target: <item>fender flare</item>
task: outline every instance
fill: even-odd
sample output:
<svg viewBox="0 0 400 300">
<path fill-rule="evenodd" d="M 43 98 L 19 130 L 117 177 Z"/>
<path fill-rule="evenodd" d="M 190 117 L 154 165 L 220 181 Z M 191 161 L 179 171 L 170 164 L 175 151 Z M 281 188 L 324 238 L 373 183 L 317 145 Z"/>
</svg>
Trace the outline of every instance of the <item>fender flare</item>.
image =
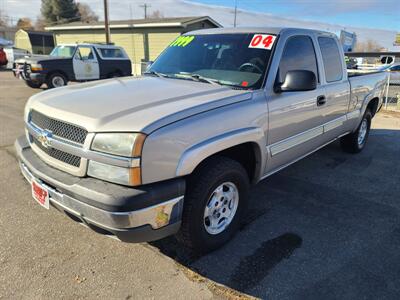
<svg viewBox="0 0 400 300">
<path fill-rule="evenodd" d="M 259 147 L 260 163 L 259 169 L 255 175 L 256 182 L 261 176 L 261 174 L 265 168 L 266 156 L 265 148 L 266 146 L 266 139 L 263 129 L 256 127 L 251 127 L 249 128 L 237 129 L 205 140 L 188 148 L 182 155 L 176 169 L 176 176 L 183 176 L 191 174 L 198 165 L 207 158 L 219 152 L 238 145 L 250 142 L 254 143 Z"/>
</svg>

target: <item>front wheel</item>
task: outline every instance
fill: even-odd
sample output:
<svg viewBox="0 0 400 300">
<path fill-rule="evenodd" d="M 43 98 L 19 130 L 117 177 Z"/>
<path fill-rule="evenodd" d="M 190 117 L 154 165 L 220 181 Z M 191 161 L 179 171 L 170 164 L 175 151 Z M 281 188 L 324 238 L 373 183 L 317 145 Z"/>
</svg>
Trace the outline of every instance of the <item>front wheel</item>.
<svg viewBox="0 0 400 300">
<path fill-rule="evenodd" d="M 49 89 L 54 88 L 61 87 L 67 85 L 68 82 L 66 78 L 63 74 L 59 73 L 54 73 L 50 75 L 49 76 L 46 82 Z"/>
<path fill-rule="evenodd" d="M 355 132 L 349 134 L 341 138 L 340 143 L 341 141 L 341 146 L 344 151 L 350 153 L 357 153 L 361 152 L 364 148 L 366 144 L 369 134 L 371 125 L 372 115 L 371 110 L 367 109 L 362 119 L 360 124 Z"/>
<path fill-rule="evenodd" d="M 177 236 L 178 240 L 197 253 L 207 253 L 220 247 L 231 239 L 239 228 L 243 214 L 244 214 L 247 206 L 247 193 L 249 186 L 249 179 L 246 171 L 240 163 L 231 159 L 223 157 L 215 157 L 204 164 L 188 179 L 187 190 L 184 202 L 184 206 L 181 229 Z"/>
<path fill-rule="evenodd" d="M 25 80 L 26 85 L 30 87 L 31 88 L 37 89 L 41 87 L 42 83 L 38 82 L 34 82 L 29 80 Z"/>
</svg>

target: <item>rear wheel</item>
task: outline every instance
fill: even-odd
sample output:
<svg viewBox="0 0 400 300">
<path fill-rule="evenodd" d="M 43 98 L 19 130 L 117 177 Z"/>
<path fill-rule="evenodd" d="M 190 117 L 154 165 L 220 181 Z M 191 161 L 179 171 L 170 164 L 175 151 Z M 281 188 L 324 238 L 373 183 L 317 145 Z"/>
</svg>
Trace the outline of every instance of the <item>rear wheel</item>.
<svg viewBox="0 0 400 300">
<path fill-rule="evenodd" d="M 340 143 L 341 141 L 341 146 L 344 151 L 351 153 L 357 153 L 361 152 L 364 148 L 366 144 L 369 134 L 371 124 L 372 116 L 371 110 L 367 109 L 365 113 L 359 126 L 356 131 L 345 136 L 341 138 Z"/>
<path fill-rule="evenodd" d="M 41 87 L 42 83 L 38 82 L 36 82 L 25 80 L 26 85 L 30 87 L 31 88 L 37 89 Z"/>
<path fill-rule="evenodd" d="M 177 236 L 178 240 L 197 253 L 206 253 L 220 247 L 231 239 L 239 228 L 242 218 L 247 206 L 247 193 L 249 186 L 249 179 L 246 171 L 241 164 L 231 159 L 223 157 L 216 157 L 206 163 L 189 178 L 184 203 L 184 208 L 181 229 Z"/>
<path fill-rule="evenodd" d="M 61 87 L 67 85 L 68 82 L 66 78 L 63 74 L 59 73 L 52 73 L 47 79 L 46 83 L 47 83 L 48 88 L 54 88 Z"/>
</svg>

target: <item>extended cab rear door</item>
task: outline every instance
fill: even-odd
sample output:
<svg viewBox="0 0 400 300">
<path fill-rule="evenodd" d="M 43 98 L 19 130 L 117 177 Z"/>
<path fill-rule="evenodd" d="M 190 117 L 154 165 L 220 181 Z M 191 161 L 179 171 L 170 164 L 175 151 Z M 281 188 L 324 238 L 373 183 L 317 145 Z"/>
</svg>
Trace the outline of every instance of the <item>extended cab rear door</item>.
<svg viewBox="0 0 400 300">
<path fill-rule="evenodd" d="M 328 142 L 342 134 L 346 131 L 345 126 L 344 126 L 347 119 L 346 115 L 349 108 L 350 96 L 350 85 L 347 76 L 346 65 L 342 48 L 337 38 L 329 34 L 317 34 L 318 49 L 321 57 L 321 85 L 325 90 L 325 103 L 319 107 L 320 112 L 323 116 L 324 128 L 324 134 L 323 136 L 324 142 Z"/>
</svg>

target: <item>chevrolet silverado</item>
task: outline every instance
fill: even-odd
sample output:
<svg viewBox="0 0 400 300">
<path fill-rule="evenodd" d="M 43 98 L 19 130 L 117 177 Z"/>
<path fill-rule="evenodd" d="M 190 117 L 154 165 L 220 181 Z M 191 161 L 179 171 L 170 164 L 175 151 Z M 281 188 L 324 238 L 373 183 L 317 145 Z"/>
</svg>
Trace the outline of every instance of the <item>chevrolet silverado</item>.
<svg viewBox="0 0 400 300">
<path fill-rule="evenodd" d="M 246 209 L 248 191 L 250 186 L 334 141 L 340 139 L 343 150 L 353 153 L 359 153 L 366 145 L 372 119 L 381 106 L 387 74 L 383 72 L 348 75 L 342 49 L 335 35 L 327 32 L 290 28 L 220 28 L 189 32 L 174 40 L 141 77 L 116 78 L 63 87 L 38 93 L 30 98 L 26 105 L 24 119 L 27 133 L 15 141 L 21 171 L 31 185 L 33 198 L 45 208 L 53 207 L 97 232 L 128 242 L 152 241 L 174 234 L 185 245 L 197 252 L 203 253 L 218 248 L 232 238 L 240 225 Z"/>
</svg>

